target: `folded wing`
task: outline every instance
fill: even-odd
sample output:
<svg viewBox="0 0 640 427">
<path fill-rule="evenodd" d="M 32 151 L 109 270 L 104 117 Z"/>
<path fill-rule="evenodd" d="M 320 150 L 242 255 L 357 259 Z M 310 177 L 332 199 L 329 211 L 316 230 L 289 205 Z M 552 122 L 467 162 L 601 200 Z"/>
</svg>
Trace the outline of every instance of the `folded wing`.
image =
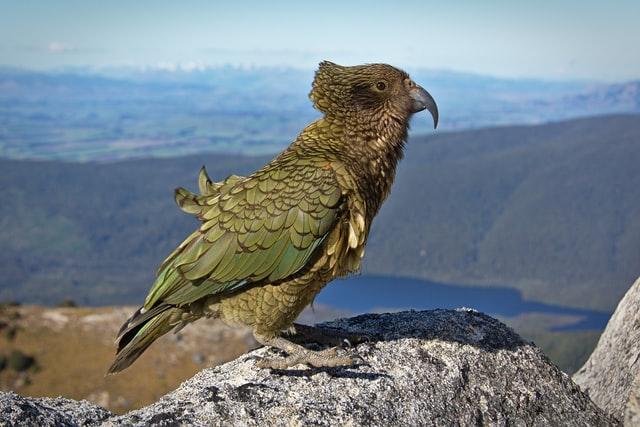
<svg viewBox="0 0 640 427">
<path fill-rule="evenodd" d="M 220 183 L 212 183 L 203 169 L 199 179 L 201 195 L 196 195 L 183 189 L 176 190 L 176 201 L 182 210 L 196 215 L 202 222 L 201 227 L 188 237 L 160 266 L 157 278 L 145 302 L 145 310 L 163 303 L 180 306 L 191 303 L 205 296 L 235 291 L 262 282 L 276 282 L 297 273 L 307 265 L 315 252 L 344 213 L 344 200 L 332 170 L 310 165 L 267 168 L 247 178 L 232 176 Z"/>
</svg>

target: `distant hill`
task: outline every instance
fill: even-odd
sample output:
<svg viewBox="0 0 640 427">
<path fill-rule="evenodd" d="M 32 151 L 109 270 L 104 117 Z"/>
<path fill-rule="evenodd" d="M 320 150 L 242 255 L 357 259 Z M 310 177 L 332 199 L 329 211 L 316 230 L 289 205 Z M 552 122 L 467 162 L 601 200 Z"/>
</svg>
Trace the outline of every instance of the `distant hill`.
<svg viewBox="0 0 640 427">
<path fill-rule="evenodd" d="M 131 70 L 50 72 L 46 73 L 0 68 L 0 157 L 82 161 L 91 160 L 103 161 L 148 157 L 171 157 L 204 152 L 231 152 L 255 155 L 278 151 L 294 138 L 302 127 L 318 116 L 307 97 L 314 71 L 282 68 L 242 68 L 223 67 L 193 71 Z M 445 71 L 418 70 L 409 70 L 415 80 L 425 86 L 437 100 L 441 114 L 440 129 L 454 130 L 520 123 L 532 124 L 578 117 L 623 112 L 640 112 L 639 83 L 609 85 L 570 81 L 517 80 Z M 430 132 L 430 120 L 414 120 L 414 132 Z"/>
<path fill-rule="evenodd" d="M 520 289 L 527 298 L 568 306 L 611 310 L 640 269 L 640 115 L 620 115 L 576 120 L 545 125 L 506 127 L 415 137 L 409 142 L 392 194 L 374 224 L 364 264 L 365 273 L 419 277 L 453 283 L 484 286 L 497 285 Z M 181 213 L 172 202 L 172 189 L 178 185 L 195 188 L 198 168 L 206 163 L 212 177 L 222 178 L 232 173 L 246 174 L 263 164 L 269 158 L 225 155 L 201 155 L 181 158 L 136 160 L 102 164 L 0 160 L 0 185 L 3 201 L 0 205 L 0 298 L 48 304 L 70 297 L 82 304 L 113 304 L 140 301 L 151 283 L 157 264 L 197 224 L 195 219 Z"/>
<path fill-rule="evenodd" d="M 82 304 L 130 303 L 139 300 L 153 278 L 156 266 L 196 225 L 196 220 L 178 210 L 173 200 L 173 189 L 180 184 L 194 189 L 199 168 L 205 163 L 213 177 L 223 177 L 233 173 L 249 173 L 269 159 L 235 156 L 213 155 L 172 159 L 128 161 L 106 164 L 0 160 L 0 186 L 7 198 L 0 205 L 0 271 L 0 300 L 15 299 L 43 304 L 54 303 L 67 296 Z"/>
<path fill-rule="evenodd" d="M 640 81 L 633 81 L 633 82 L 597 87 L 584 93 L 566 97 L 565 102 L 569 104 L 579 104 L 584 106 L 589 109 L 606 110 L 612 112 L 619 112 L 640 111 Z"/>
<path fill-rule="evenodd" d="M 88 400 L 120 413 L 156 400 L 205 367 L 218 365 L 233 359 L 257 346 L 249 330 L 233 329 L 214 319 L 203 319 L 176 334 L 168 334 L 162 337 L 129 369 L 118 375 L 105 376 L 106 371 L 115 356 L 114 339 L 120 326 L 130 315 L 135 307 L 65 308 L 48 308 L 35 306 L 15 307 L 0 307 L 0 321 L 3 327 L 0 336 L 0 360 L 3 364 L 0 374 L 0 391 L 11 390 L 26 396 L 62 396 Z M 30 359 L 32 366 L 12 366 L 6 361 L 18 352 Z"/>
<path fill-rule="evenodd" d="M 640 152 L 640 115 L 589 118 L 539 126 L 518 126 L 445 134 L 411 140 L 389 201 L 383 209 L 372 232 L 366 263 L 366 271 L 382 273 L 393 272 L 459 283 L 500 284 L 521 289 L 525 297 L 568 305 L 607 309 L 613 308 L 640 270 Z"/>
</svg>

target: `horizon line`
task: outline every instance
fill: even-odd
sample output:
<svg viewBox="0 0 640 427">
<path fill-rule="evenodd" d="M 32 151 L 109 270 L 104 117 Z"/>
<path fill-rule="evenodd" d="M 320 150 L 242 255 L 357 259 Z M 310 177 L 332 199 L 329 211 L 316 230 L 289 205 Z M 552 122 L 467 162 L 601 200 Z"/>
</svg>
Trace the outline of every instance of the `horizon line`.
<svg viewBox="0 0 640 427">
<path fill-rule="evenodd" d="M 315 72 L 316 66 L 282 64 L 232 63 L 233 62 L 212 64 L 197 63 L 193 61 L 185 61 L 183 62 L 164 62 L 141 65 L 136 64 L 108 65 L 62 65 L 39 67 L 0 63 L 0 71 L 8 70 L 22 72 L 47 74 L 82 73 L 107 76 L 111 73 L 122 72 L 144 73 L 151 72 L 160 72 L 178 74 L 193 74 L 219 70 L 227 68 L 241 70 L 282 70 L 306 72 Z M 612 84 L 630 83 L 640 81 L 640 76 L 627 79 L 613 79 L 576 77 L 502 75 L 452 68 L 418 66 L 411 69 L 415 72 L 425 72 L 435 74 L 445 74 L 513 81 L 530 81 L 556 83 Z"/>
</svg>

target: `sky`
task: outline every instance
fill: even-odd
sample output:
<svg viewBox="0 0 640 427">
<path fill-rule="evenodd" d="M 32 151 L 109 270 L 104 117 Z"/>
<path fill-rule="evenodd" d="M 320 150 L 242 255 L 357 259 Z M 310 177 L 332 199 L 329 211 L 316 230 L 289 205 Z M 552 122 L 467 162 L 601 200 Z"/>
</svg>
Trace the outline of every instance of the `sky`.
<svg viewBox="0 0 640 427">
<path fill-rule="evenodd" d="M 187 70 L 226 64 L 244 66 L 287 66 L 312 69 L 323 58 L 347 65 L 368 62 L 385 62 L 410 69 L 423 68 L 453 70 L 513 78 L 574 79 L 621 81 L 640 78 L 640 0 L 602 1 L 545 0 L 535 1 L 427 1 L 384 2 L 343 0 L 226 2 L 204 1 L 132 1 L 0 0 L 0 65 L 33 69 L 57 69 L 65 67 L 156 67 Z"/>
</svg>

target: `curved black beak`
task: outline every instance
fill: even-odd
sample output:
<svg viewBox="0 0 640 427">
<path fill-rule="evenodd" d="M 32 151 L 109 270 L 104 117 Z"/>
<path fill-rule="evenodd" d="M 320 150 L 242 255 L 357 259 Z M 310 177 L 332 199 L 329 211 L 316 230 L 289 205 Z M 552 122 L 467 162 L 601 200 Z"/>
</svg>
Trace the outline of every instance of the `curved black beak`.
<svg viewBox="0 0 640 427">
<path fill-rule="evenodd" d="M 412 112 L 415 113 L 425 110 L 425 109 L 429 111 L 432 116 L 434 123 L 434 129 L 437 128 L 438 120 L 438 109 L 434 99 L 426 90 L 421 87 L 416 85 L 410 89 L 410 95 L 413 100 L 413 106 Z"/>
</svg>

